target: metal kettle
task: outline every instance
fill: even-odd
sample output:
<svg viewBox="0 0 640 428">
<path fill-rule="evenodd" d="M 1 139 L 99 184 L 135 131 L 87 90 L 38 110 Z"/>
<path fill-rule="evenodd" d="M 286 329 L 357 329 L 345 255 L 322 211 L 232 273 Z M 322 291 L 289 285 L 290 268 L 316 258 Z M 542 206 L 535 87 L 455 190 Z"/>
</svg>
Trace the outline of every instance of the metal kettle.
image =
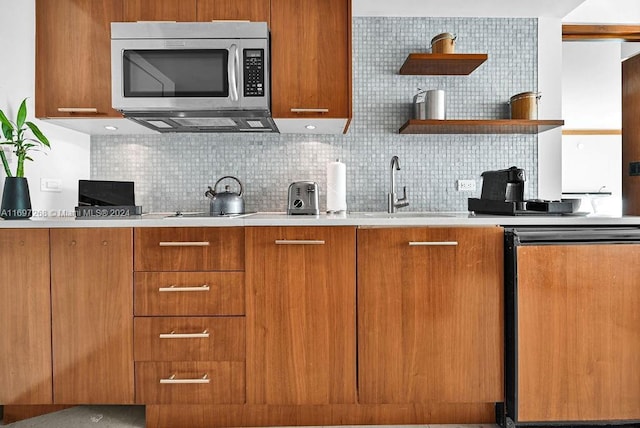
<svg viewBox="0 0 640 428">
<path fill-rule="evenodd" d="M 210 185 L 204 195 L 211 199 L 210 204 L 210 214 L 213 216 L 217 216 L 231 214 L 243 214 L 244 212 L 243 185 L 238 178 L 231 176 L 223 176 L 214 184 L 213 189 Z M 223 192 L 217 192 L 217 186 L 223 179 L 232 179 L 236 181 L 240 187 L 239 193 L 230 192 L 230 187 L 227 183 Z"/>
</svg>

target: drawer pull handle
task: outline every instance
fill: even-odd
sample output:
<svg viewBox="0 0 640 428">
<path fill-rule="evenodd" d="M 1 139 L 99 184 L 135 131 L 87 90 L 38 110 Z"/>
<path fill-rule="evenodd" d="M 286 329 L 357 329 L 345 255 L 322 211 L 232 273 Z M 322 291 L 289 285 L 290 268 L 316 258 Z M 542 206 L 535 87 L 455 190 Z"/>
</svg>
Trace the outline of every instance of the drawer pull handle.
<svg viewBox="0 0 640 428">
<path fill-rule="evenodd" d="M 275 240 L 275 244 L 280 245 L 324 245 L 326 241 L 322 240 Z"/>
<path fill-rule="evenodd" d="M 91 113 L 96 114 L 98 113 L 98 109 L 94 107 L 61 107 L 56 109 L 58 110 L 56 111 L 63 113 Z"/>
<path fill-rule="evenodd" d="M 160 379 L 160 384 L 207 384 L 211 382 L 207 374 L 204 374 L 201 378 L 189 379 L 182 379 L 176 378 L 175 373 L 168 378 L 164 379 Z"/>
<path fill-rule="evenodd" d="M 292 108 L 289 110 L 293 113 L 328 113 L 330 109 L 324 108 Z"/>
<path fill-rule="evenodd" d="M 456 246 L 458 245 L 458 241 L 410 241 L 408 246 Z"/>
<path fill-rule="evenodd" d="M 179 287 L 175 285 L 171 285 L 168 287 L 161 287 L 157 290 L 160 292 L 193 292 L 210 291 L 209 285 L 205 284 L 201 286 L 183 286 Z"/>
<path fill-rule="evenodd" d="M 208 246 L 211 244 L 207 241 L 199 241 L 193 242 L 186 241 L 182 242 L 159 242 L 159 246 L 164 247 L 203 247 Z"/>
<path fill-rule="evenodd" d="M 176 333 L 173 331 L 170 333 L 163 333 L 159 334 L 159 339 L 180 339 L 203 338 L 209 338 L 210 334 L 209 334 L 208 330 L 205 330 L 201 333 Z"/>
</svg>

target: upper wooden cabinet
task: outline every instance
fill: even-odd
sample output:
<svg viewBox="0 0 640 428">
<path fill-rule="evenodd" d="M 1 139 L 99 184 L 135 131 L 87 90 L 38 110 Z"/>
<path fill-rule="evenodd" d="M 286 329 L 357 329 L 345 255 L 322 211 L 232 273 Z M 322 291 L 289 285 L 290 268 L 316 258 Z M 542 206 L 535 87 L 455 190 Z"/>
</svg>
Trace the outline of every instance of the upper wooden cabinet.
<svg viewBox="0 0 640 428">
<path fill-rule="evenodd" d="M 95 118 L 108 117 L 121 117 L 120 113 L 111 108 L 111 90 L 110 23 L 114 21 L 122 21 L 123 0 L 36 0 L 36 87 L 35 96 L 36 118 L 87 117 Z"/>
<path fill-rule="evenodd" d="M 132 22 L 139 21 L 171 21 L 184 22 L 226 20 L 244 20 L 269 22 L 270 0 L 124 0 L 124 21 Z"/>
<path fill-rule="evenodd" d="M 124 0 L 124 10 L 123 17 L 125 22 L 146 21 L 168 21 L 191 22 L 196 21 L 196 0 Z"/>
<path fill-rule="evenodd" d="M 247 20 L 257 22 L 270 22 L 270 4 L 269 0 L 197 0 L 197 21 L 227 20 Z"/>
<path fill-rule="evenodd" d="M 3 331 L 0 337 L 0 348 L 4 350 L 0 355 L 0 404 L 52 404 L 51 319 L 49 275 L 49 231 L 45 229 L 0 229 L 0 316 L 0 321 Z"/>
<path fill-rule="evenodd" d="M 486 228 L 375 228 L 358 230 L 358 336 L 359 398 L 361 403 L 491 403 L 503 401 L 503 229 L 496 227 Z"/>
<path fill-rule="evenodd" d="M 355 227 L 247 227 L 246 231 L 247 329 L 247 404 L 321 405 L 320 404 L 356 403 L 355 266 Z"/>
<path fill-rule="evenodd" d="M 304 128 L 308 124 L 320 127 L 325 125 L 319 119 L 328 119 L 333 121 L 333 131 L 345 131 L 352 114 L 351 89 L 351 0 L 271 0 L 272 113 L 280 132 L 310 132 Z M 290 119 L 302 119 L 293 123 Z"/>
<path fill-rule="evenodd" d="M 83 229 L 51 229 L 51 288 L 54 402 L 64 404 L 132 404 L 134 400 L 133 329 L 133 248 L 132 229 L 89 228 Z"/>
</svg>

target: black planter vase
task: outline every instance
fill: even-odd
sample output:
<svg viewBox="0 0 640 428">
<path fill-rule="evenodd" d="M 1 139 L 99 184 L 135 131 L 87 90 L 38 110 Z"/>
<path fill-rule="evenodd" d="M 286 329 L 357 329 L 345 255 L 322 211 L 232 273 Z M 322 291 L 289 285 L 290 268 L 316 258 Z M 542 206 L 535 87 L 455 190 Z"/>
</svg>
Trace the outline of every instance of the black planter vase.
<svg viewBox="0 0 640 428">
<path fill-rule="evenodd" d="M 8 220 L 15 219 L 26 219 L 32 217 L 32 210 L 29 190 L 27 178 L 23 177 L 6 177 L 4 187 L 0 209 L 0 217 Z"/>
</svg>

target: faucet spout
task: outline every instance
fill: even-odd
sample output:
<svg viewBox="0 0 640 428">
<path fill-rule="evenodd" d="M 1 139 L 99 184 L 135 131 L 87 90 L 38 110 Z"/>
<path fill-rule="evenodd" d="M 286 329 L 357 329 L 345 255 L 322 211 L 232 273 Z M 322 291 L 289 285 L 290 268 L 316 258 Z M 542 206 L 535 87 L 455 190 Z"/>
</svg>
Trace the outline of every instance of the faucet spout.
<svg viewBox="0 0 640 428">
<path fill-rule="evenodd" d="M 395 189 L 396 185 L 395 180 L 395 171 L 399 171 L 401 169 L 399 164 L 399 160 L 398 156 L 393 156 L 390 163 L 390 189 L 389 193 L 395 193 Z"/>
<path fill-rule="evenodd" d="M 393 156 L 390 163 L 390 187 L 388 195 L 388 213 L 395 213 L 398 208 L 405 207 L 409 205 L 407 198 L 406 191 L 406 185 L 403 189 L 403 198 L 397 198 L 396 189 L 396 183 L 395 172 L 400 170 L 399 160 L 398 156 Z"/>
</svg>

